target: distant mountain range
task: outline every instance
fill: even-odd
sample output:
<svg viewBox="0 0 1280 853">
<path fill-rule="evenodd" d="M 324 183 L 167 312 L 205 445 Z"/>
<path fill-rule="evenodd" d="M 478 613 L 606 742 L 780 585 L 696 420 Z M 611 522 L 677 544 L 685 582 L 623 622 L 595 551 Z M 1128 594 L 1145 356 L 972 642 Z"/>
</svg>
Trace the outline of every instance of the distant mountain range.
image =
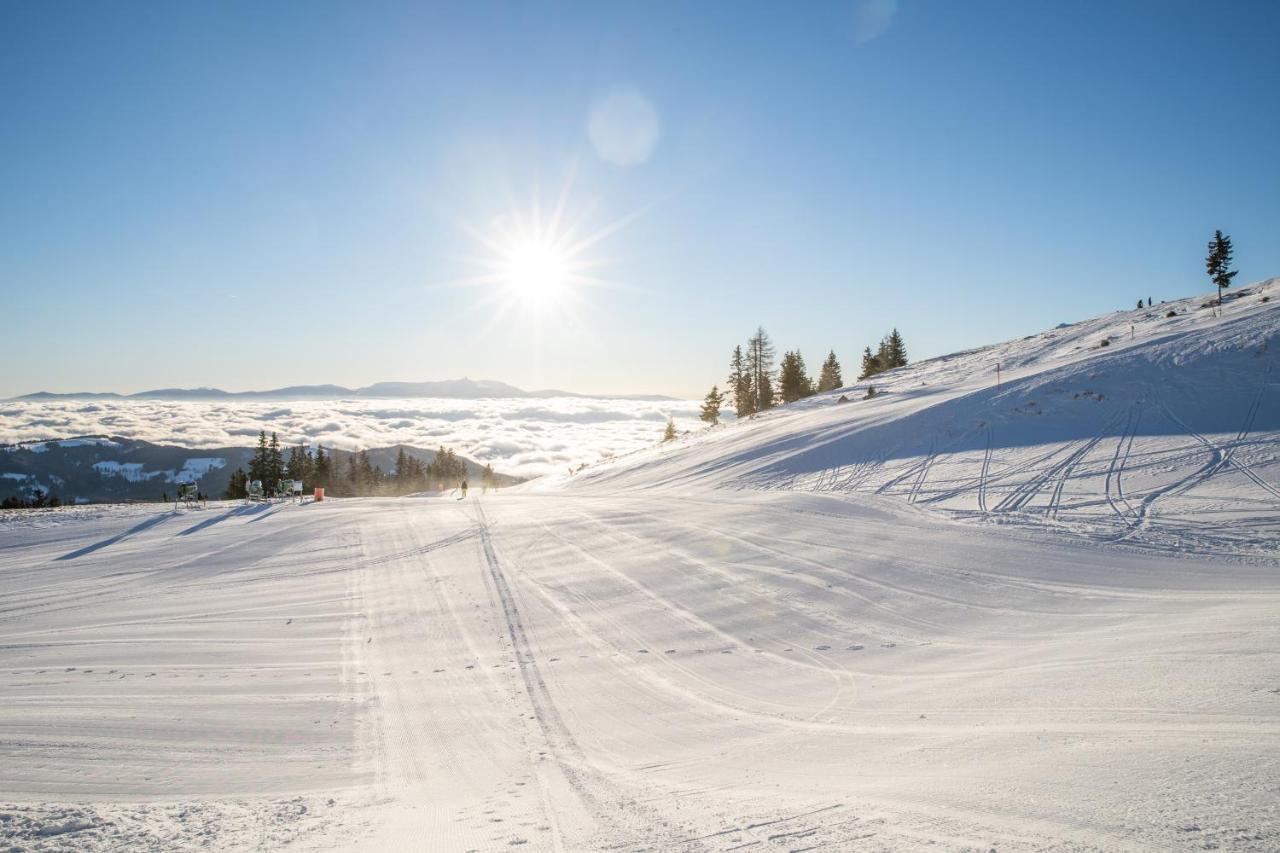
<svg viewBox="0 0 1280 853">
<path fill-rule="evenodd" d="M 162 496 L 175 497 L 177 483 L 195 482 L 201 492 L 217 498 L 227 487 L 231 474 L 238 468 L 246 468 L 255 451 L 250 447 L 203 448 L 197 449 L 153 444 L 142 440 L 104 436 L 90 436 L 71 439 L 26 442 L 15 445 L 0 445 L 0 499 L 13 495 L 30 498 L 37 490 L 56 495 L 65 503 L 111 502 L 129 500 L 160 500 Z M 367 450 L 372 465 L 393 471 L 400 448 L 429 464 L 437 452 L 404 444 Z M 338 449 L 329 450 L 336 471 L 344 471 L 351 452 Z M 483 465 L 463 457 L 469 479 L 480 484 Z M 524 481 L 520 478 L 497 473 L 497 485 L 506 486 Z"/>
<path fill-rule="evenodd" d="M 103 399 L 201 400 L 238 399 L 287 399 L 310 398 L 330 399 L 349 397 L 392 398 L 449 398 L 456 399 L 572 397 L 602 399 L 621 399 L 645 401 L 668 401 L 676 398 L 658 395 L 587 395 L 552 389 L 529 391 L 498 381 L 463 378 L 455 380 L 416 382 L 382 382 L 354 389 L 332 384 L 291 386 L 263 391 L 231 392 L 216 388 L 164 388 L 124 395 L 113 392 L 82 392 L 60 393 L 42 391 L 11 398 L 18 400 Z"/>
</svg>

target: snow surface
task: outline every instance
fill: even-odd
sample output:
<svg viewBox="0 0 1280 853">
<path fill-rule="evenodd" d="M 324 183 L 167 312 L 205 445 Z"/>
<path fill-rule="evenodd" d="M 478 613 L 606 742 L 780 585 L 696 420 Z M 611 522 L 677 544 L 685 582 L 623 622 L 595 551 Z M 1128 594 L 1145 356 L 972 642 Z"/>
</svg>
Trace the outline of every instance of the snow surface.
<svg viewBox="0 0 1280 853">
<path fill-rule="evenodd" d="M 142 482 L 162 477 L 163 482 L 174 483 L 193 482 L 213 470 L 223 468 L 226 463 L 224 459 L 217 457 L 190 457 L 185 460 L 182 469 L 160 469 L 149 471 L 145 470 L 145 463 L 126 463 L 110 460 L 96 462 L 92 466 L 102 477 L 120 476 L 132 482 Z"/>
<path fill-rule="evenodd" d="M 112 447 L 119 446 L 119 443 L 104 437 L 83 437 L 79 438 L 56 440 L 58 445 L 64 448 L 92 445 Z M 19 450 L 25 450 L 35 453 L 45 453 L 48 449 L 49 441 L 38 441 L 34 442 L 20 442 L 4 446 L 2 449 L 8 452 L 13 452 Z"/>
<path fill-rule="evenodd" d="M 204 476 L 213 470 L 225 467 L 227 461 L 220 457 L 190 457 L 185 460 L 182 468 L 175 472 L 170 472 L 166 475 L 168 482 L 193 482 Z"/>
<path fill-rule="evenodd" d="M 1007 343 L 933 359 L 766 413 L 745 424 L 735 424 L 592 466 L 570 481 L 576 489 L 595 492 L 697 486 L 888 496 L 953 519 L 1150 547 L 1176 552 L 1274 556 L 1280 534 L 1280 280 L 1274 279 L 1232 292 L 1219 317 L 1203 296 L 1129 312 L 1120 312 Z M 543 480 L 531 488 L 559 488 L 564 481 Z M 864 400 L 869 384 L 879 395 Z"/>
<path fill-rule="evenodd" d="M 120 476 L 131 482 L 142 482 L 166 475 L 164 470 L 145 471 L 145 464 L 139 462 L 125 463 L 109 460 L 94 462 L 92 466 L 102 477 Z"/>
<path fill-rule="evenodd" d="M 1276 850 L 1280 845 L 1280 598 L 1274 359 L 1275 310 L 1259 300 L 1277 284 L 1256 285 L 1222 312 L 1142 321 L 1130 342 L 1125 313 L 905 369 L 876 382 L 885 395 L 836 405 L 834 394 L 589 468 L 581 474 L 493 494 L 268 504 L 163 512 L 146 505 L 0 513 L 0 842 L 22 849 L 629 850 Z M 1002 359 L 1002 389 L 990 388 L 994 357 Z"/>
</svg>

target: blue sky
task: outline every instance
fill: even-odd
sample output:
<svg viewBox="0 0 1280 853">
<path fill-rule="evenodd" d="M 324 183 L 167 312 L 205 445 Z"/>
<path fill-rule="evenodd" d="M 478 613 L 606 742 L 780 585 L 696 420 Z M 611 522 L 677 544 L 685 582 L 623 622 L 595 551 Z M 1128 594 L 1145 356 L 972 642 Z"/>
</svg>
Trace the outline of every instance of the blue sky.
<svg viewBox="0 0 1280 853">
<path fill-rule="evenodd" d="M 1205 291 L 1204 244 L 1217 227 L 1235 238 L 1240 283 L 1280 274 L 1280 3 L 1009 3 L 875 0 L 868 3 L 402 4 L 0 3 L 0 275 L 8 353 L 0 394 L 209 385 L 231 389 L 466 376 L 581 391 L 698 394 L 724 377 L 730 348 L 763 323 L 781 349 L 800 347 L 813 370 L 831 347 L 853 373 L 862 347 L 897 325 L 916 359 L 1015 336 L 1135 303 Z M 504 214 L 551 208 L 572 174 L 566 213 L 585 235 L 622 222 L 580 256 L 617 287 L 573 287 L 573 312 L 494 302 L 494 285 L 460 287 L 492 253 L 465 226 L 489 234 Z M 657 114 L 657 138 L 628 163 L 606 160 L 587 127 L 612 96 L 639 97 Z"/>
</svg>

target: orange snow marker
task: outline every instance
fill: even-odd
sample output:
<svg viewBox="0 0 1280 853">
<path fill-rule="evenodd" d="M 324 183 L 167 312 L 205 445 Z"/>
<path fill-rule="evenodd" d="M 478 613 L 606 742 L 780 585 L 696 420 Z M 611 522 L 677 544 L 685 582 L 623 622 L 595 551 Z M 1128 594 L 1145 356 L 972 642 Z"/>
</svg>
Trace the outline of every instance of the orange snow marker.
<svg viewBox="0 0 1280 853">
<path fill-rule="evenodd" d="M 314 501 L 319 502 L 324 500 L 324 487 L 315 487 L 314 492 Z"/>
</svg>

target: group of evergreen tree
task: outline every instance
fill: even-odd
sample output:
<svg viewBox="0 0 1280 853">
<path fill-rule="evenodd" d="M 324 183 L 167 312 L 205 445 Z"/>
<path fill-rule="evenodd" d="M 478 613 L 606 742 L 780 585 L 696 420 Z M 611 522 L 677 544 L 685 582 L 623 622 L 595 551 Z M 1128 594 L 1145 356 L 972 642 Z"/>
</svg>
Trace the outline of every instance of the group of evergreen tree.
<svg viewBox="0 0 1280 853">
<path fill-rule="evenodd" d="M 712 425 L 718 423 L 721 408 L 731 397 L 738 417 L 747 417 L 771 408 L 779 402 L 786 404 L 822 392 L 832 391 L 844 386 L 842 369 L 834 350 L 829 351 L 815 382 L 808 372 L 802 354 L 797 350 L 784 352 L 775 378 L 773 365 L 775 349 L 766 331 L 760 326 L 744 345 L 735 346 L 731 356 L 729 376 L 725 393 L 715 385 L 703 400 L 700 419 Z M 864 351 L 860 380 L 892 368 L 904 366 L 908 363 L 905 344 L 897 328 L 883 338 L 874 354 L 868 346 Z"/>
<path fill-rule="evenodd" d="M 267 490 L 274 490 L 285 475 L 285 464 L 277 435 L 274 431 L 268 441 L 265 431 L 260 431 L 258 443 L 254 456 L 250 461 L 247 479 L 251 481 L 260 481 Z"/>
<path fill-rule="evenodd" d="M 56 494 L 52 495 L 47 494 L 43 490 L 37 489 L 32 494 L 30 498 L 25 498 L 17 494 L 5 498 L 0 504 L 0 509 L 26 509 L 55 508 L 63 505 L 60 499 Z"/>
<path fill-rule="evenodd" d="M 864 349 L 859 382 L 879 373 L 907 365 L 908 361 L 904 341 L 895 327 L 892 332 L 884 337 L 878 345 L 877 351 L 873 354 L 869 346 Z"/>
<path fill-rule="evenodd" d="M 747 341 L 745 352 L 742 346 L 735 347 L 731 358 L 730 373 L 728 384 L 734 403 L 737 417 L 745 417 L 772 408 L 775 404 L 775 394 L 773 382 L 773 364 L 776 351 L 767 333 L 761 326 Z"/>
<path fill-rule="evenodd" d="M 807 373 L 803 358 L 798 350 L 784 353 L 779 370 L 778 382 L 781 399 L 784 404 L 794 402 L 815 393 L 814 385 Z"/>
<path fill-rule="evenodd" d="M 233 473 L 223 499 L 241 499 L 248 496 L 248 484 L 253 480 L 261 480 L 266 494 L 273 494 L 284 479 L 301 481 L 306 489 L 321 487 L 331 496 L 394 496 L 432 489 L 444 491 L 457 487 L 466 477 L 466 462 L 451 449 L 441 446 L 431 461 L 427 462 L 399 447 L 394 470 L 389 472 L 372 463 L 367 450 L 351 453 L 342 465 L 321 445 L 313 449 L 302 443 L 290 448 L 286 462 L 275 433 L 268 438 L 264 431 L 260 435 L 257 449 L 246 471 L 238 469 Z M 482 473 L 482 485 L 486 488 L 496 487 L 497 475 L 488 464 Z"/>
</svg>

